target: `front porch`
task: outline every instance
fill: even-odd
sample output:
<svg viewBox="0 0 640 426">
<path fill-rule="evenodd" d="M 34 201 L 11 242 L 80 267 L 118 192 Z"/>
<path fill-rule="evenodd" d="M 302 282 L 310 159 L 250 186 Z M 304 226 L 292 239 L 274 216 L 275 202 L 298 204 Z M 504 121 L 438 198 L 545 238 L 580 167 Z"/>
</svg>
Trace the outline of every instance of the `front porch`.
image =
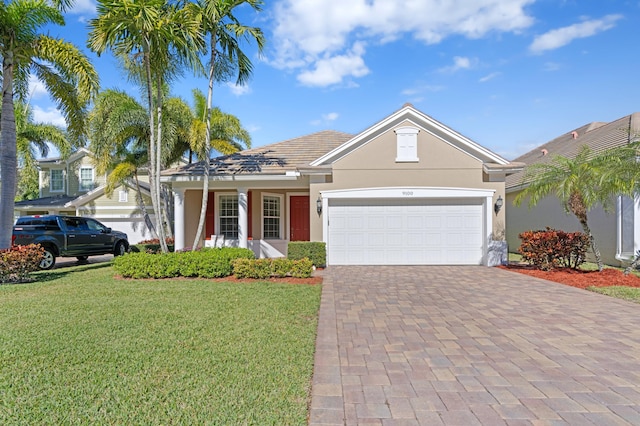
<svg viewBox="0 0 640 426">
<path fill-rule="evenodd" d="M 204 233 L 196 245 L 207 247 L 238 247 L 251 249 L 258 258 L 283 257 L 287 255 L 287 246 L 289 241 L 310 241 L 310 201 L 309 191 L 302 188 L 283 188 L 229 187 L 223 188 L 217 187 L 208 193 Z M 174 187 L 174 228 L 175 248 L 179 250 L 193 246 L 199 220 L 202 203 L 202 190 L 196 189 Z"/>
</svg>

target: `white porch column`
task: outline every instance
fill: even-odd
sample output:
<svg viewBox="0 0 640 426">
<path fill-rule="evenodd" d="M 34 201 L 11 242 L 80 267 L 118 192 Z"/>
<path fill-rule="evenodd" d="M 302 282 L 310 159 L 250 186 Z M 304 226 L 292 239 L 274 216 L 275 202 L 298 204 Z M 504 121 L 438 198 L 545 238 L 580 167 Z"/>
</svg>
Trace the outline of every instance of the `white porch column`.
<svg viewBox="0 0 640 426">
<path fill-rule="evenodd" d="M 247 188 L 238 188 L 238 230 L 239 248 L 248 248 L 248 192 Z"/>
<path fill-rule="evenodd" d="M 174 250 L 177 251 L 184 249 L 185 245 L 185 209 L 184 205 L 185 189 L 179 188 L 177 189 L 173 188 L 174 196 Z"/>
</svg>

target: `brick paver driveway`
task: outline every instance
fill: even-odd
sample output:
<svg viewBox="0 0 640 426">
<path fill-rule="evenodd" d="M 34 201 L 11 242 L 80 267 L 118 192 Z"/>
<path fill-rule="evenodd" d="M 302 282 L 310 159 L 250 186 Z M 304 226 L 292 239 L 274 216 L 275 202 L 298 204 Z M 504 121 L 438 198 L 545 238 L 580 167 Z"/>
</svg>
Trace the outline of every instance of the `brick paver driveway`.
<svg viewBox="0 0 640 426">
<path fill-rule="evenodd" d="M 309 424 L 390 424 L 463 425 L 544 424 L 599 425 L 640 424 L 640 305 L 494 268 L 437 266 L 433 267 L 330 267 L 325 272 Z"/>
</svg>

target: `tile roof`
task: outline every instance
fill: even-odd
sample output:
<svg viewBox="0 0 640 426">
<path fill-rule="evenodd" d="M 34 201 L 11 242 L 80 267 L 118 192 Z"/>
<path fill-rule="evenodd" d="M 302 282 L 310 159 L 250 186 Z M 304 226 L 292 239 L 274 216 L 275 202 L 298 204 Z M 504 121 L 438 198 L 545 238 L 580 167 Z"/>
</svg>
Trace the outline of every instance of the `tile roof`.
<svg viewBox="0 0 640 426">
<path fill-rule="evenodd" d="M 25 200 L 16 202 L 15 205 L 16 209 L 20 209 L 32 207 L 49 207 L 64 208 L 66 204 L 78 198 L 74 196 L 61 195 L 57 196 L 46 197 L 30 200 Z"/>
<path fill-rule="evenodd" d="M 513 160 L 515 162 L 521 162 L 527 165 L 550 162 L 553 157 L 558 155 L 571 158 L 576 156 L 583 146 L 587 146 L 595 153 L 599 153 L 609 149 L 625 145 L 640 138 L 640 113 L 637 112 L 608 123 L 600 122 L 594 122 L 583 126 L 560 136 Z M 506 177 L 506 188 L 508 189 L 529 183 L 525 179 L 526 167 L 524 171 Z"/>
<path fill-rule="evenodd" d="M 214 158 L 210 160 L 210 175 L 246 174 L 283 174 L 289 171 L 296 171 L 302 168 L 309 168 L 309 163 L 351 139 L 354 135 L 336 131 L 327 130 L 296 138 L 227 155 Z M 199 162 L 163 171 L 162 176 L 191 175 L 203 175 L 203 162 Z"/>
</svg>

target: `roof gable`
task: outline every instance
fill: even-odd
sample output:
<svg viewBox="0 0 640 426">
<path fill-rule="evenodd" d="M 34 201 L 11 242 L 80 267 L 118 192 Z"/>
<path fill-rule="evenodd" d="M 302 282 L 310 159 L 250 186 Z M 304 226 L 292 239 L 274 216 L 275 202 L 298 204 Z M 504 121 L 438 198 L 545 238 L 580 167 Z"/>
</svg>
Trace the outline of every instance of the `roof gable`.
<svg viewBox="0 0 640 426">
<path fill-rule="evenodd" d="M 86 148 L 79 148 L 79 149 L 66 158 L 59 157 L 43 159 L 39 160 L 38 162 L 41 167 L 45 165 L 62 164 L 69 164 L 74 162 L 86 156 L 94 157 L 94 154 Z"/>
<path fill-rule="evenodd" d="M 602 122 L 596 122 L 590 123 L 568 132 L 518 157 L 514 161 L 525 163 L 527 166 L 538 163 L 550 163 L 554 156 L 561 156 L 571 158 L 575 157 L 584 146 L 588 147 L 596 154 L 614 148 L 626 145 L 640 137 L 640 113 L 636 112 L 608 123 Z M 527 184 L 526 170 L 507 177 L 506 182 L 506 188 L 516 188 Z"/>
<path fill-rule="evenodd" d="M 368 128 L 353 138 L 312 162 L 310 166 L 327 166 L 350 154 L 362 146 L 386 132 L 403 123 L 408 122 L 420 129 L 425 131 L 457 149 L 475 158 L 484 163 L 495 163 L 501 165 L 509 164 L 507 160 L 471 140 L 427 115 L 417 110 L 410 104 L 405 104 L 401 109 Z"/>
</svg>

